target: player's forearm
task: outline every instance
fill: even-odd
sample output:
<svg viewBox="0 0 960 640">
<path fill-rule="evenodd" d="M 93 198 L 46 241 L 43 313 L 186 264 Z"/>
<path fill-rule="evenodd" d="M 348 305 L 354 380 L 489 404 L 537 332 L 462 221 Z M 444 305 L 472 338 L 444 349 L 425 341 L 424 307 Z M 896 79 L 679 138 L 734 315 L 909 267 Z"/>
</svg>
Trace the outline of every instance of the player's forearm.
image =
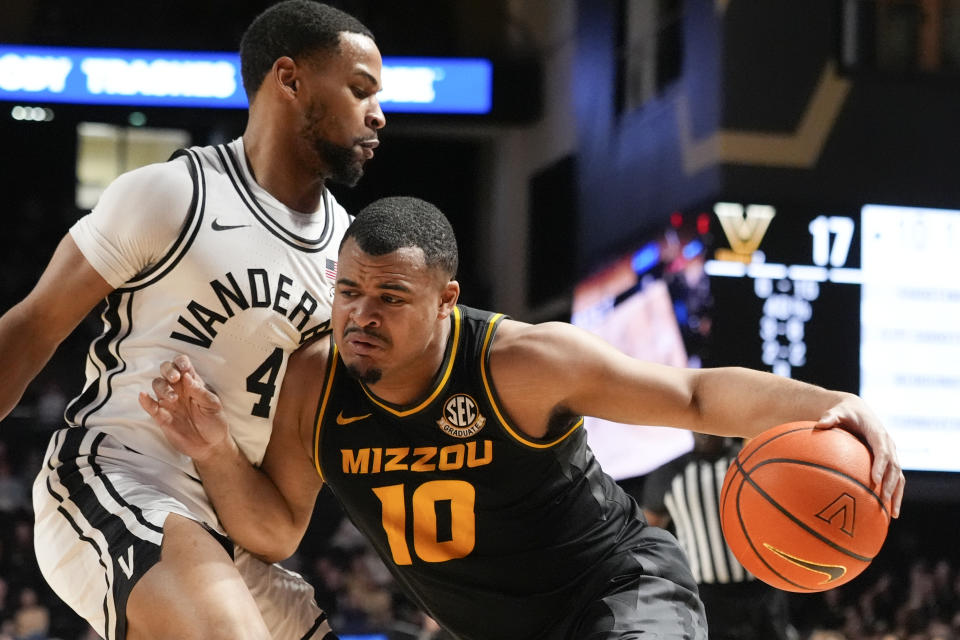
<svg viewBox="0 0 960 640">
<path fill-rule="evenodd" d="M 0 354 L 2 358 L 3 366 L 0 370 L 0 419 L 5 418 L 19 402 L 27 386 L 47 363 L 59 344 L 59 340 L 48 338 L 49 334 L 41 327 L 33 326 L 21 303 L 10 309 L 0 320 Z"/>
<path fill-rule="evenodd" d="M 697 373 L 693 396 L 698 423 L 695 430 L 716 434 L 751 438 L 771 427 L 787 422 L 802 420 L 818 420 L 824 412 L 845 400 L 856 397 L 850 394 L 826 389 L 769 373 L 739 367 L 703 369 Z"/>
<path fill-rule="evenodd" d="M 273 562 L 285 559 L 295 551 L 305 530 L 296 520 L 282 495 L 268 476 L 250 463 L 231 438 L 227 439 L 218 451 L 195 465 L 221 522 L 229 537 L 237 544 L 265 560 Z"/>
</svg>

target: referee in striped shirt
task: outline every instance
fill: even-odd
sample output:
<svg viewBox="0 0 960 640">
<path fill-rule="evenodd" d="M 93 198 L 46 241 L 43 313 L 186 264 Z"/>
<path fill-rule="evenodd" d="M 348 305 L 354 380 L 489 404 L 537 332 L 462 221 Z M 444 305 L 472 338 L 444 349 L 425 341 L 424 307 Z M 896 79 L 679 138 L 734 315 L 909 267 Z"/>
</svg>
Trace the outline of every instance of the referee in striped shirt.
<svg viewBox="0 0 960 640">
<path fill-rule="evenodd" d="M 694 447 L 692 451 L 669 462 L 648 474 L 643 485 L 643 511 L 650 524 L 666 528 L 671 525 L 687 557 L 706 609 L 710 640 L 790 640 L 798 636 L 790 624 L 786 593 L 758 581 L 741 566 L 725 543 L 720 526 L 719 497 L 724 477 L 739 448 L 734 439 L 694 433 Z"/>
</svg>

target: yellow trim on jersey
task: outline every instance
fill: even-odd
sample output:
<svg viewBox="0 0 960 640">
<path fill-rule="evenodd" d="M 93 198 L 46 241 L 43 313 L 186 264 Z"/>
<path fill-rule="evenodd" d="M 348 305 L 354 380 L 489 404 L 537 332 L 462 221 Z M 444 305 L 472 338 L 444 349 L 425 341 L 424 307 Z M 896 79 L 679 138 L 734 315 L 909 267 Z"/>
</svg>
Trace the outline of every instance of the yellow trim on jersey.
<svg viewBox="0 0 960 640">
<path fill-rule="evenodd" d="M 325 482 L 325 478 L 320 465 L 320 454 L 319 450 L 320 438 L 320 432 L 330 396 L 333 387 L 333 383 L 337 366 L 338 354 L 337 346 L 331 340 L 331 349 L 329 357 L 330 363 L 326 377 L 325 386 L 322 400 L 315 424 L 314 445 L 314 457 L 315 467 L 321 480 Z"/>
<path fill-rule="evenodd" d="M 533 448 L 543 449 L 552 447 L 563 441 L 584 424 L 583 416 L 565 433 L 556 439 L 548 442 L 537 442 L 522 435 L 512 427 L 504 416 L 494 396 L 486 365 L 487 361 L 487 355 L 494 329 L 503 314 L 497 313 L 489 321 L 480 356 L 481 373 L 487 399 L 504 429 L 514 438 L 523 444 Z"/>
<path fill-rule="evenodd" d="M 415 407 L 403 410 L 397 410 L 379 400 L 370 392 L 365 384 L 361 384 L 361 387 L 370 400 L 380 407 L 398 417 L 405 417 L 421 411 L 433 401 L 445 386 L 452 372 L 458 351 L 462 319 L 459 307 L 454 306 L 454 330 L 451 350 L 445 371 L 433 390 L 426 399 Z"/>
</svg>

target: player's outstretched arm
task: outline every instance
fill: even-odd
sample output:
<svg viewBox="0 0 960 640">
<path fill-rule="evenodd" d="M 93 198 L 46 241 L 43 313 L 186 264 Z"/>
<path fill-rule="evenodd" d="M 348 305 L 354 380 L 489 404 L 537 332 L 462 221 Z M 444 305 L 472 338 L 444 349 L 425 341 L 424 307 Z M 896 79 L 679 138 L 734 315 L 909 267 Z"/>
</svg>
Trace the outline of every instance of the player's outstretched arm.
<svg viewBox="0 0 960 640">
<path fill-rule="evenodd" d="M 312 467 L 309 456 L 310 428 L 300 420 L 308 414 L 301 399 L 313 382 L 303 374 L 306 353 L 300 352 L 291 357 L 280 394 L 270 442 L 261 469 L 256 468 L 242 453 L 229 433 L 219 398 L 207 387 L 186 356 L 180 356 L 160 366 L 161 375 L 152 382 L 154 396 L 141 392 L 140 404 L 161 428 L 173 447 L 191 457 L 224 528 L 233 541 L 266 561 L 278 561 L 290 556 L 296 549 L 309 523 L 317 493 L 322 484 Z M 315 344 L 313 348 L 313 357 L 317 358 Z"/>
<path fill-rule="evenodd" d="M 641 361 L 627 356 L 594 335 L 565 323 L 527 324 L 505 321 L 499 330 L 491 354 L 491 371 L 499 394 L 520 428 L 533 436 L 545 435 L 546 417 L 562 410 L 623 423 L 672 426 L 711 434 L 750 438 L 775 425 L 798 420 L 820 421 L 821 427 L 839 426 L 863 437 L 874 453 L 874 479 L 883 486 L 883 497 L 892 499 L 893 513 L 898 515 L 904 482 L 894 443 L 878 419 L 859 397 L 750 369 L 735 367 L 707 369 L 677 368 Z"/>
<path fill-rule="evenodd" d="M 19 401 L 27 386 L 45 365 L 61 342 L 71 333 L 90 310 L 113 289 L 93 268 L 83 256 L 68 234 L 63 238 L 38 282 L 26 298 L 8 310 L 0 319 L 0 357 L 4 364 L 0 372 L 0 419 L 6 416 Z"/>
</svg>

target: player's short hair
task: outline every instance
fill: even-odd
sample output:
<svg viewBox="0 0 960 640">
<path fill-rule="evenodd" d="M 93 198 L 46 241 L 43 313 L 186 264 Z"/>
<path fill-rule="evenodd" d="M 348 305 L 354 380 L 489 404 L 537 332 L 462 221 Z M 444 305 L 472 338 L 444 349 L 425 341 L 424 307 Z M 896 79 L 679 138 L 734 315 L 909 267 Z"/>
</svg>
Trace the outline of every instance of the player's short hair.
<svg viewBox="0 0 960 640">
<path fill-rule="evenodd" d="M 245 31 L 240 43 L 241 75 L 248 100 L 252 100 L 276 60 L 286 55 L 294 60 L 321 52 L 339 51 L 341 32 L 357 33 L 373 38 L 372 32 L 356 18 L 336 8 L 311 0 L 285 0 L 270 7 L 257 16 Z"/>
<path fill-rule="evenodd" d="M 430 203 L 414 197 L 387 197 L 375 201 L 363 208 L 345 233 L 341 245 L 349 238 L 353 238 L 361 250 L 370 255 L 384 255 L 406 247 L 420 248 L 424 254 L 426 265 L 430 268 L 439 268 L 452 279 L 455 275 L 458 267 L 458 251 L 454 231 L 448 220 L 438 208 Z"/>
</svg>

